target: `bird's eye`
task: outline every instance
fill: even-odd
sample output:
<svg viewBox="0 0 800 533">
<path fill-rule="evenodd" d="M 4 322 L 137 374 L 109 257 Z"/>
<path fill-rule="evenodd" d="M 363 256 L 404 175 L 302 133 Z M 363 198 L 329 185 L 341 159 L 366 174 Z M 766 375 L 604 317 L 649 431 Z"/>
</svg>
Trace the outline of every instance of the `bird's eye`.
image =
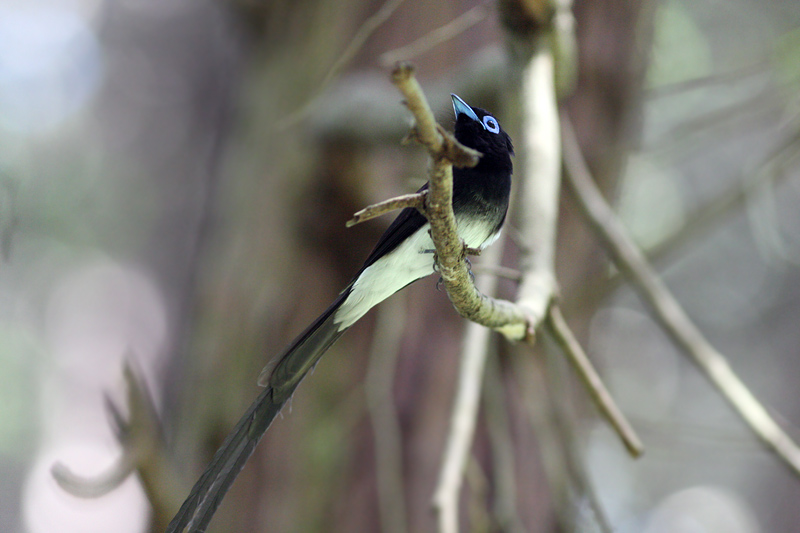
<svg viewBox="0 0 800 533">
<path fill-rule="evenodd" d="M 498 122 L 491 116 L 488 115 L 483 118 L 483 124 L 487 130 L 493 133 L 499 133 L 500 129 Z"/>
</svg>

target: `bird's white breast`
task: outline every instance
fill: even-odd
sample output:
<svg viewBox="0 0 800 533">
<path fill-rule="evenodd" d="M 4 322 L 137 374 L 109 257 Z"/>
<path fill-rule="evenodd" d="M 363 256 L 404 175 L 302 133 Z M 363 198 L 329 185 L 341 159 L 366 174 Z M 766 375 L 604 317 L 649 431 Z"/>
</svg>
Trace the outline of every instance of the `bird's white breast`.
<svg viewBox="0 0 800 533">
<path fill-rule="evenodd" d="M 391 252 L 382 257 L 364 270 L 352 286 L 350 294 L 335 314 L 334 321 L 342 330 L 351 326 L 373 307 L 409 284 L 434 272 L 434 246 L 429 233 L 430 225 L 426 223 Z M 468 217 L 457 219 L 458 233 L 469 248 L 484 248 L 496 240 L 498 234 L 489 235 L 485 224 Z"/>
</svg>

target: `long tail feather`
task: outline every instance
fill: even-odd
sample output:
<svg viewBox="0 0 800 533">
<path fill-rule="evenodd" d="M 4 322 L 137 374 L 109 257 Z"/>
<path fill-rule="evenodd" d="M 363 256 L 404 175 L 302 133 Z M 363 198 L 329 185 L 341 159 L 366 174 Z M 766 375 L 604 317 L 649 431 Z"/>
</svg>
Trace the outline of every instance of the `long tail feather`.
<svg viewBox="0 0 800 533">
<path fill-rule="evenodd" d="M 223 498 L 273 420 L 304 377 L 324 353 L 344 332 L 334 321 L 334 314 L 349 295 L 349 290 L 344 293 L 290 345 L 285 352 L 275 359 L 276 363 L 267 367 L 258 381 L 267 387 L 248 409 L 216 453 L 212 460 L 167 528 L 167 533 L 177 533 L 185 530 L 189 532 L 203 532 L 206 528 Z"/>
</svg>

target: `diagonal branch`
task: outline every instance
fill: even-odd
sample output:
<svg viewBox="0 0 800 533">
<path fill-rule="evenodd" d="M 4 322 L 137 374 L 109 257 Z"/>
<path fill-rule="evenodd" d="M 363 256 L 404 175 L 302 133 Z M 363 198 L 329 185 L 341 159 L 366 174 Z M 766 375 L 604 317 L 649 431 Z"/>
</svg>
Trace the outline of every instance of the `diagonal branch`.
<svg viewBox="0 0 800 533">
<path fill-rule="evenodd" d="M 644 452 L 644 448 L 639 438 L 614 401 L 582 348 L 567 324 L 558 306 L 554 304 L 550 309 L 546 323 L 548 330 L 556 342 L 572 364 L 600 411 L 622 440 L 629 453 L 634 457 L 639 457 Z"/>
<path fill-rule="evenodd" d="M 304 119 L 314 107 L 327 87 L 352 60 L 370 37 L 380 26 L 384 24 L 405 0 L 387 0 L 384 4 L 371 16 L 363 23 L 334 64 L 330 68 L 318 86 L 316 93 L 302 106 L 281 119 L 277 123 L 278 129 L 284 129 L 295 125 Z"/>
<path fill-rule="evenodd" d="M 385 66 L 391 66 L 402 60 L 409 60 L 459 35 L 474 25 L 487 18 L 489 10 L 486 4 L 479 4 L 446 24 L 437 28 L 409 44 L 396 49 L 385 52 L 380 57 L 380 63 Z"/>
<path fill-rule="evenodd" d="M 351 227 L 358 224 L 378 217 L 392 211 L 409 207 L 413 207 L 424 213 L 425 198 L 428 192 L 424 190 L 417 193 L 408 194 L 389 199 L 369 206 L 356 212 L 353 217 L 346 223 L 346 227 Z"/>
<path fill-rule="evenodd" d="M 697 328 L 629 237 L 622 224 L 605 201 L 593 181 L 582 155 L 573 130 L 567 116 L 562 116 L 562 130 L 567 181 L 590 225 L 602 242 L 618 268 L 632 283 L 638 293 L 651 309 L 656 319 L 675 344 L 689 355 L 767 448 L 771 450 L 791 468 L 794 473 L 800 475 L 800 449 L 772 418 L 765 409 L 732 370 L 724 356 L 713 347 Z"/>
</svg>

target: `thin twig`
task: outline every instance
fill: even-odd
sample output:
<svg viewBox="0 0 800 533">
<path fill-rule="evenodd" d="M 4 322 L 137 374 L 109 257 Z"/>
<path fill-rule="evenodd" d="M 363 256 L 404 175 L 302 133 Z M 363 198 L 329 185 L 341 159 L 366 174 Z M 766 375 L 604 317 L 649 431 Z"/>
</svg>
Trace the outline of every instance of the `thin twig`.
<svg viewBox="0 0 800 533">
<path fill-rule="evenodd" d="M 129 476 L 135 472 L 137 460 L 131 450 L 124 450 L 123 454 L 115 464 L 99 475 L 92 477 L 87 477 L 76 473 L 63 463 L 57 461 L 51 468 L 51 474 L 61 489 L 74 496 L 82 498 L 98 498 L 110 493 L 121 485 Z"/>
<path fill-rule="evenodd" d="M 405 46 L 386 52 L 380 56 L 380 63 L 385 66 L 390 66 L 402 60 L 409 60 L 457 36 L 486 18 L 489 11 L 485 4 L 479 4 L 443 26 L 439 27 L 420 38 Z"/>
<path fill-rule="evenodd" d="M 379 308 L 365 381 L 366 403 L 369 411 L 375 445 L 377 486 L 381 531 L 388 533 L 403 533 L 407 531 L 406 512 L 402 471 L 402 434 L 395 407 L 393 390 L 395 371 L 404 327 L 403 298 L 404 292 L 399 294 L 383 303 Z"/>
<path fill-rule="evenodd" d="M 739 80 L 756 75 L 765 73 L 772 67 L 772 63 L 768 60 L 762 60 L 757 62 L 728 71 L 715 72 L 708 75 L 646 89 L 644 93 L 645 98 L 652 99 L 668 97 L 698 89 L 708 88 L 720 85 L 726 85 Z"/>
<path fill-rule="evenodd" d="M 497 265 L 475 264 L 472 269 L 473 273 L 477 274 L 482 273 L 491 274 L 501 278 L 507 279 L 511 281 L 519 282 L 522 278 L 522 272 L 518 269 Z"/>
<path fill-rule="evenodd" d="M 657 320 L 676 345 L 688 354 L 763 443 L 790 467 L 795 474 L 800 475 L 800 449 L 773 419 L 733 371 L 724 356 L 711 345 L 697 328 L 629 237 L 622 224 L 605 201 L 593 181 L 583 157 L 568 118 L 564 116 L 562 120 L 562 131 L 564 138 L 564 157 L 569 185 L 592 228 L 604 244 L 619 270 L 630 280 L 642 299 L 649 305 Z"/>
<path fill-rule="evenodd" d="M 645 147 L 645 153 L 662 157 L 677 157 L 677 154 L 693 153 L 699 150 L 711 140 L 717 141 L 720 136 L 730 135 L 740 129 L 749 129 L 752 124 L 744 119 L 774 110 L 779 110 L 785 108 L 783 97 L 776 91 L 771 88 L 767 88 L 753 95 L 739 101 L 699 114 L 695 117 L 682 122 L 677 126 L 659 136 Z"/>
<path fill-rule="evenodd" d="M 385 23 L 398 7 L 402 4 L 404 0 L 387 0 L 377 12 L 364 21 L 348 45 L 336 61 L 331 67 L 317 88 L 315 94 L 302 106 L 276 122 L 278 129 L 288 128 L 303 120 L 314 107 L 325 89 L 354 57 L 363 46 L 367 40 L 381 25 Z"/>
<path fill-rule="evenodd" d="M 795 131 L 780 141 L 751 173 L 742 177 L 715 196 L 688 214 L 679 227 L 654 245 L 643 251 L 651 264 L 658 264 L 691 241 L 708 232 L 731 216 L 737 213 L 755 196 L 765 187 L 765 182 L 769 182 L 773 188 L 793 175 L 784 171 L 800 154 L 800 124 L 795 124 Z M 601 290 L 607 295 L 617 289 L 624 280 L 618 270 L 610 273 Z M 568 300 L 561 303 L 565 309 L 569 309 L 580 303 L 576 300 Z"/>
<path fill-rule="evenodd" d="M 358 224 L 378 217 L 394 210 L 412 207 L 424 212 L 424 204 L 427 191 L 423 191 L 416 193 L 408 194 L 389 199 L 366 207 L 355 213 L 352 219 L 346 222 L 346 227 L 351 227 Z"/>
<path fill-rule="evenodd" d="M 484 418 L 491 447 L 494 501 L 492 509 L 497 529 L 504 532 L 517 533 L 524 531 L 517 512 L 516 472 L 514 443 L 505 394 L 505 385 L 501 365 L 498 357 L 492 357 L 487 361 L 485 391 L 483 405 L 485 414 Z"/>
<path fill-rule="evenodd" d="M 656 261 L 668 255 L 692 238 L 723 220 L 729 215 L 737 212 L 764 186 L 764 182 L 772 179 L 775 175 L 774 169 L 786 164 L 800 153 L 800 124 L 796 124 L 798 129 L 781 141 L 752 173 L 746 176 L 689 214 L 681 226 L 646 252 L 650 261 Z M 792 173 L 782 173 L 782 179 L 788 178 Z"/>
<path fill-rule="evenodd" d="M 638 457 L 645 451 L 642 443 L 635 431 L 617 406 L 582 348 L 567 324 L 558 306 L 552 305 L 546 323 L 548 331 L 570 361 L 598 409 L 620 437 L 629 453 L 634 457 Z"/>
</svg>

